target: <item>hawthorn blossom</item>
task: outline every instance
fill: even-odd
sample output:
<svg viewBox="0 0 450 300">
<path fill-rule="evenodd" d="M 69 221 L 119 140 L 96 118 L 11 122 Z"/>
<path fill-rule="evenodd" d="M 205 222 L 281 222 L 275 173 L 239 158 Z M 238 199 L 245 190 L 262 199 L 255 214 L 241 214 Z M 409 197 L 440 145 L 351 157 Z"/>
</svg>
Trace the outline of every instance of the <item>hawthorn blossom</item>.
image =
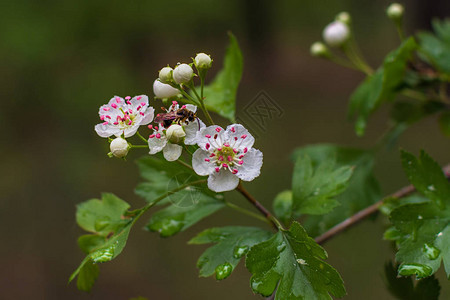
<svg viewBox="0 0 450 300">
<path fill-rule="evenodd" d="M 113 135 L 117 137 L 124 135 L 124 137 L 129 137 L 134 135 L 137 131 L 140 125 L 148 125 L 153 119 L 154 115 L 154 111 L 153 107 L 149 107 L 148 97 L 144 95 L 132 97 L 128 96 L 124 99 L 115 95 L 107 104 L 100 106 L 99 113 L 100 118 L 103 122 L 95 126 L 95 130 L 100 137 L 109 137 Z"/>
<path fill-rule="evenodd" d="M 177 160 L 181 155 L 183 147 L 179 143 L 184 139 L 184 144 L 189 145 L 194 145 L 197 141 L 196 139 L 198 130 L 205 127 L 205 125 L 200 119 L 196 118 L 193 122 L 180 122 L 180 124 L 173 124 L 164 129 L 164 123 L 161 123 L 157 126 L 149 125 L 149 128 L 154 130 L 152 134 L 149 137 L 148 142 L 150 151 L 149 154 L 155 154 L 162 151 L 166 160 L 171 161 Z M 168 111 L 168 113 L 179 110 L 180 108 L 179 104 L 174 100 Z M 185 108 L 195 113 L 198 108 L 194 105 L 188 104 L 183 106 Z"/>
<path fill-rule="evenodd" d="M 195 172 L 199 175 L 204 176 L 209 175 L 208 180 L 208 188 L 216 192 L 220 192 L 229 191 L 235 189 L 239 183 L 239 179 L 246 181 L 250 181 L 259 176 L 261 167 L 263 162 L 263 156 L 262 152 L 256 149 L 252 148 L 255 140 L 253 136 L 240 124 L 228 125 L 227 130 L 215 125 L 201 129 L 197 134 L 197 143 L 200 148 L 194 152 L 192 160 L 192 165 Z"/>
</svg>

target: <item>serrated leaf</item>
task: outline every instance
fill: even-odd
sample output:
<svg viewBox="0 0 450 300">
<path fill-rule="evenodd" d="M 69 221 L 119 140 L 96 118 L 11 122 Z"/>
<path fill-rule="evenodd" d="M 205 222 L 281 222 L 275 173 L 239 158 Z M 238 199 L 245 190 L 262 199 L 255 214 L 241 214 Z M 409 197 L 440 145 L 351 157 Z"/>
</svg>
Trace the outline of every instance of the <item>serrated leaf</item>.
<svg viewBox="0 0 450 300">
<path fill-rule="evenodd" d="M 422 150 L 418 159 L 411 154 L 403 150 L 401 153 L 403 168 L 409 180 L 415 187 L 421 193 L 428 198 L 436 202 L 437 205 L 442 205 L 442 201 L 446 200 L 450 198 L 450 185 L 447 179 L 443 173 L 440 166 L 427 154 Z"/>
<path fill-rule="evenodd" d="M 232 33 L 229 33 L 229 45 L 226 51 L 222 69 L 210 84 L 204 87 L 205 104 L 208 110 L 215 112 L 233 122 L 235 119 L 235 107 L 237 90 L 242 76 L 243 66 L 243 57 L 236 38 Z"/>
<path fill-rule="evenodd" d="M 272 233 L 255 227 L 231 226 L 219 228 L 212 228 L 205 230 L 189 241 L 190 244 L 202 244 L 213 243 L 217 244 L 209 248 L 201 255 L 197 263 L 199 270 L 200 277 L 207 277 L 215 274 L 217 281 L 228 277 L 238 264 L 242 257 L 244 257 L 252 246 L 268 239 L 272 236 Z M 230 266 L 227 268 L 223 267 Z"/>
<path fill-rule="evenodd" d="M 349 112 L 349 117 L 356 117 L 355 128 L 356 133 L 360 136 L 364 134 L 369 116 L 384 102 L 393 100 L 398 92 L 401 84 L 405 75 L 407 64 L 411 57 L 413 52 L 418 46 L 412 37 L 402 43 L 400 47 L 387 55 L 382 66 L 372 75 L 368 76 L 358 87 L 350 97 Z"/>
<path fill-rule="evenodd" d="M 311 214 L 316 215 L 325 214 L 329 212 L 340 203 L 334 198 L 343 192 L 347 188 L 349 180 L 352 174 L 352 168 L 349 166 L 344 166 L 336 167 L 335 158 L 330 157 L 314 166 L 311 159 L 308 155 L 301 155 L 297 158 L 294 170 L 292 184 L 293 203 L 292 208 L 295 213 L 302 214 Z"/>
<path fill-rule="evenodd" d="M 330 294 L 336 297 L 343 297 L 346 293 L 342 279 L 335 269 L 323 261 L 327 256 L 326 252 L 311 238 L 306 233 L 299 223 L 294 222 L 288 231 L 280 231 L 267 241 L 263 242 L 252 247 L 249 252 L 246 259 L 246 266 L 252 274 L 251 281 L 251 286 L 254 292 L 265 296 L 269 296 L 276 290 L 275 300 L 306 299 L 331 299 Z"/>
<path fill-rule="evenodd" d="M 153 214 L 146 228 L 152 231 L 159 232 L 161 237 L 168 237 L 185 230 L 201 220 L 217 211 L 225 206 L 224 201 L 219 198 L 223 195 L 218 195 L 214 197 L 205 194 L 201 192 L 196 192 L 192 202 L 191 202 L 189 206 L 181 206 L 175 203 Z"/>
<path fill-rule="evenodd" d="M 104 236 L 117 231 L 129 221 L 123 219 L 123 214 L 129 209 L 129 204 L 112 194 L 103 194 L 101 200 L 97 199 L 92 199 L 77 205 L 76 219 L 79 226 L 85 230 L 90 232 L 97 233 Z"/>
<path fill-rule="evenodd" d="M 373 168 L 374 158 L 371 152 L 359 149 L 339 146 L 330 144 L 317 144 L 298 149 L 294 152 L 293 157 L 295 159 L 302 155 L 307 155 L 311 158 L 313 165 L 318 165 L 330 158 L 334 157 L 336 161 L 336 167 L 349 166 L 354 166 L 353 174 L 350 179 L 346 190 L 335 198 L 341 204 L 336 207 L 329 213 L 322 216 L 309 216 L 303 224 L 311 236 L 318 236 L 342 221 L 359 211 L 381 199 L 381 193 L 378 183 L 373 174 Z"/>
<path fill-rule="evenodd" d="M 422 150 L 418 159 L 411 154 L 402 150 L 402 164 L 408 178 L 415 188 L 431 201 L 420 203 L 410 203 L 398 206 L 390 212 L 390 219 L 398 234 L 391 238 L 397 242 L 398 250 L 395 260 L 400 261 L 399 274 L 404 276 L 414 274 L 419 278 L 430 276 L 438 270 L 443 260 L 447 274 L 450 275 L 450 231 L 449 227 L 450 221 L 450 185 L 437 163 Z"/>
<path fill-rule="evenodd" d="M 299 216 L 295 215 L 295 213 L 293 217 L 292 213 L 292 209 L 293 197 L 292 192 L 291 190 L 287 190 L 282 192 L 281 192 L 276 196 L 274 200 L 273 205 L 274 212 L 276 217 L 282 221 L 283 223 L 287 224 L 290 222 L 291 218 L 295 218 Z"/>
<path fill-rule="evenodd" d="M 77 282 L 77 288 L 82 291 L 89 292 L 92 288 L 98 277 L 99 273 L 99 269 L 97 265 L 90 262 L 85 264 L 84 264 L 80 271 L 78 275 Z"/>
<path fill-rule="evenodd" d="M 438 300 L 440 291 L 440 286 L 438 280 L 433 276 L 419 280 L 415 287 L 411 277 L 398 277 L 397 272 L 392 263 L 387 263 L 385 266 L 385 274 L 386 282 L 388 289 L 392 295 L 398 299 L 405 300 L 415 299 L 416 300 Z"/>
</svg>

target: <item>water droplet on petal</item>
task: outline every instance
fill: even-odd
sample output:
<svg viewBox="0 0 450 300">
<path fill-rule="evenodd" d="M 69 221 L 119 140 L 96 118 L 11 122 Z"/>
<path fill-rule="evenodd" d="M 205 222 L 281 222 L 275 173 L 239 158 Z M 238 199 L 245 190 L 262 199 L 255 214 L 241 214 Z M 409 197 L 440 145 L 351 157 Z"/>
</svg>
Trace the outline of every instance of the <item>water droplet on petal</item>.
<svg viewBox="0 0 450 300">
<path fill-rule="evenodd" d="M 432 268 L 426 265 L 420 264 L 412 263 L 410 264 L 401 264 L 399 267 L 398 271 L 399 275 L 404 276 L 416 275 L 418 277 L 416 278 L 421 278 L 429 276 L 432 274 Z"/>
<path fill-rule="evenodd" d="M 248 252 L 249 248 L 248 246 L 236 246 L 234 249 L 233 253 L 233 257 L 237 259 L 241 258 L 244 255 Z"/>
<path fill-rule="evenodd" d="M 228 277 L 231 273 L 233 269 L 233 268 L 230 263 L 224 263 L 224 264 L 217 266 L 215 270 L 216 279 L 218 280 L 222 280 Z"/>
<path fill-rule="evenodd" d="M 425 243 L 422 250 L 430 260 L 434 260 L 438 258 L 441 251 L 432 245 L 426 243 L 426 245 Z"/>
</svg>

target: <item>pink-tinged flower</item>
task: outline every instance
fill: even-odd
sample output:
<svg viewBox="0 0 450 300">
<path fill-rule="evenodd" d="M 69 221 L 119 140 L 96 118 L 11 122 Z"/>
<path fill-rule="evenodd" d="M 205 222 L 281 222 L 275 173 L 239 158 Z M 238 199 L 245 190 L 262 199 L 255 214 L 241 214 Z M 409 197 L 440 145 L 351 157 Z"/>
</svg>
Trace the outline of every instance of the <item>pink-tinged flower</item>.
<svg viewBox="0 0 450 300">
<path fill-rule="evenodd" d="M 153 132 L 149 137 L 148 142 L 150 151 L 149 154 L 155 154 L 162 151 L 166 160 L 171 161 L 177 160 L 181 155 L 183 147 L 178 144 L 183 142 L 187 145 L 193 145 L 197 143 L 196 135 L 199 129 L 205 127 L 205 124 L 197 118 L 193 121 L 189 122 L 180 122 L 180 124 L 173 124 L 165 128 L 163 123 L 158 124 L 158 126 L 152 126 Z M 176 111 L 180 108 L 179 104 L 174 100 L 173 103 L 168 110 L 168 113 Z M 186 104 L 185 108 L 195 113 L 197 109 L 196 105 Z"/>
<path fill-rule="evenodd" d="M 141 125 L 147 125 L 153 120 L 154 114 L 154 109 L 149 104 L 148 97 L 144 95 L 132 97 L 132 100 L 129 96 L 124 99 L 115 95 L 107 104 L 100 107 L 99 114 L 102 123 L 96 125 L 95 130 L 100 137 L 109 137 L 113 135 L 120 137 L 123 133 L 125 137 L 133 136 Z"/>
<path fill-rule="evenodd" d="M 250 181 L 259 176 L 261 167 L 263 162 L 263 156 L 262 152 L 256 149 L 252 148 L 255 140 L 251 134 L 241 124 L 234 124 L 229 126 L 225 130 L 219 126 L 214 125 L 201 129 L 197 134 L 197 143 L 200 148 L 195 151 L 193 155 L 192 164 L 195 172 L 199 175 L 204 176 L 209 175 L 208 180 L 208 188 L 216 192 L 220 192 L 229 191 L 235 189 L 239 183 L 239 179 L 246 181 Z"/>
</svg>

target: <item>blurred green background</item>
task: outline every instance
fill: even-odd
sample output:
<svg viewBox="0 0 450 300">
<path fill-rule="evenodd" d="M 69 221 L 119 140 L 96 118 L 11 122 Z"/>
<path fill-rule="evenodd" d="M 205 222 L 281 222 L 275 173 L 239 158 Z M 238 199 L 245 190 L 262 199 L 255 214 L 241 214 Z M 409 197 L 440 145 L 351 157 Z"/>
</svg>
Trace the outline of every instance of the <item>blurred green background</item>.
<svg viewBox="0 0 450 300">
<path fill-rule="evenodd" d="M 75 242 L 82 231 L 75 223 L 75 204 L 99 196 L 101 192 L 112 192 L 138 208 L 145 202 L 132 192 L 140 180 L 134 160 L 145 153 L 132 153 L 127 162 L 106 157 L 108 146 L 106 140 L 98 137 L 92 128 L 98 121 L 98 107 L 115 95 L 152 94 L 152 83 L 161 67 L 189 61 L 197 52 L 210 53 L 215 61 L 212 73 L 219 71 L 227 41 L 226 31 L 230 30 L 237 36 L 244 54 L 244 75 L 238 94 L 238 109 L 244 107 L 263 89 L 284 111 L 283 118 L 274 118 L 264 131 L 259 131 L 256 146 L 264 152 L 262 175 L 247 187 L 267 207 L 277 192 L 289 187 L 292 166 L 288 155 L 298 146 L 321 142 L 329 142 L 368 148 L 386 127 L 387 110 L 382 110 L 371 119 L 366 137 L 358 139 L 353 132 L 353 125 L 346 120 L 346 106 L 349 94 L 362 79 L 363 75 L 308 56 L 310 43 L 320 39 L 322 30 L 338 12 L 345 10 L 352 14 L 357 38 L 370 63 L 377 67 L 385 54 L 399 44 L 393 25 L 383 14 L 390 1 L 356 0 L 328 1 L 307 0 L 297 1 L 238 0 L 218 1 L 79 1 L 17 0 L 2 2 L 0 6 L 3 16 L 0 20 L 1 145 L 0 206 L 1 233 L 0 264 L 1 299 L 125 299 L 142 295 L 151 299 L 256 299 L 249 287 L 249 273 L 241 263 L 231 277 L 221 282 L 208 278 L 199 278 L 195 265 L 205 246 L 186 246 L 186 241 L 207 226 L 255 224 L 251 220 L 226 209 L 185 232 L 166 240 L 139 229 L 146 223 L 144 217 L 133 230 L 125 251 L 113 262 L 102 265 L 99 280 L 90 294 L 77 291 L 75 283 L 67 285 L 67 279 L 83 257 Z M 383 282 L 383 264 L 393 257 L 392 246 L 381 238 L 388 221 L 380 215 L 376 220 L 369 220 L 326 243 L 329 261 L 343 276 L 348 292 L 346 299 L 390 299 Z M 450 141 L 441 135 L 434 119 L 429 118 L 413 126 L 400 140 L 399 146 L 416 153 L 423 148 L 441 163 L 449 162 Z M 409 34 L 428 27 L 431 16 L 445 17 L 450 14 L 449 1 L 406 1 L 406 27 Z M 385 195 L 408 183 L 400 168 L 398 150 L 380 153 L 376 171 Z M 444 274 L 439 272 L 443 299 L 450 299 L 450 289 Z M 237 193 L 229 193 L 230 200 L 246 203 Z"/>
</svg>

